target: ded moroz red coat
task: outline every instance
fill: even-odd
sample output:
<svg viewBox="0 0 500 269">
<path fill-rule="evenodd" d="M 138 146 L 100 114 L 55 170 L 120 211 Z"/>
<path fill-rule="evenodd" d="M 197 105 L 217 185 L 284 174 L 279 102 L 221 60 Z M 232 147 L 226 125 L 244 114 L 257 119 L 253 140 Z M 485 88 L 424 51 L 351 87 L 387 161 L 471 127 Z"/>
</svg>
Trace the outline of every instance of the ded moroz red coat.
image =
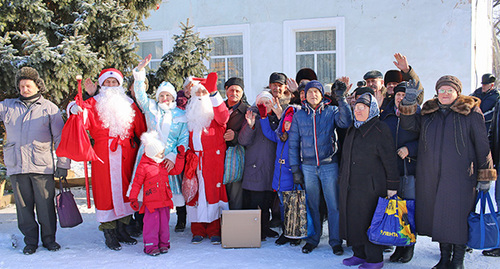
<svg viewBox="0 0 500 269">
<path fill-rule="evenodd" d="M 130 104 L 135 112 L 133 121 L 128 131 L 127 138 L 123 139 L 109 136 L 109 129 L 103 127 L 103 123 L 99 116 L 96 106 L 98 95 L 85 101 L 84 122 L 85 127 L 89 132 L 94 141 L 94 150 L 96 154 L 103 162 L 95 161 L 92 162 L 92 190 L 96 211 L 96 219 L 100 222 L 106 222 L 116 220 L 135 213 L 130 206 L 130 202 L 126 195 L 127 189 L 130 183 L 138 146 L 134 141 L 134 135 L 138 137 L 146 130 L 146 125 L 141 112 L 130 98 Z"/>
<path fill-rule="evenodd" d="M 187 203 L 187 211 L 188 217 L 191 222 L 198 222 L 209 223 L 220 218 L 220 211 L 229 209 L 226 191 L 223 182 L 223 178 L 226 143 L 223 137 L 226 130 L 226 125 L 229 119 L 229 112 L 219 93 L 210 97 L 213 107 L 214 113 L 214 117 L 206 131 L 196 134 L 191 131 L 189 142 L 190 149 L 194 150 L 199 157 L 199 162 L 197 172 L 199 187 L 197 195 L 191 201 Z"/>
</svg>

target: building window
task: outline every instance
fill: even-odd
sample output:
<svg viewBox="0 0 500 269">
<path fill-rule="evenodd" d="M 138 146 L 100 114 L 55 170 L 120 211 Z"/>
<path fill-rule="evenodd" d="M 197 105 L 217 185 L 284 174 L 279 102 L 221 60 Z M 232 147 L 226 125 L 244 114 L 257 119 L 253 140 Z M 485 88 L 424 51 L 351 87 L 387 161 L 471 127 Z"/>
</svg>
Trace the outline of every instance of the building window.
<svg viewBox="0 0 500 269">
<path fill-rule="evenodd" d="M 324 84 L 333 82 L 337 78 L 344 75 L 344 18 L 327 18 L 325 19 L 319 19 L 288 21 L 284 22 L 284 34 L 285 38 L 284 51 L 284 62 L 285 70 L 292 78 L 300 68 L 310 68 L 315 70 L 319 81 Z"/>
<path fill-rule="evenodd" d="M 249 25 L 232 25 L 227 26 L 202 27 L 198 30 L 203 37 L 210 37 L 214 41 L 212 45 L 212 50 L 210 53 L 210 60 L 206 63 L 210 73 L 215 71 L 218 75 L 218 89 L 223 97 L 225 97 L 224 83 L 231 77 L 238 77 L 243 79 L 246 88 L 251 88 L 250 83 L 250 78 L 249 74 L 250 69 L 249 42 Z"/>
<path fill-rule="evenodd" d="M 152 55 L 152 59 L 149 64 L 149 68 L 156 70 L 158 69 L 161 63 L 163 55 L 167 53 L 172 46 L 171 37 L 170 39 L 167 31 L 151 31 L 147 32 L 138 32 L 138 40 L 135 44 L 137 48 L 137 52 L 136 52 L 141 59 L 145 58 L 146 56 L 150 54 Z"/>
<path fill-rule="evenodd" d="M 157 70 L 161 63 L 163 54 L 163 43 L 160 39 L 159 41 L 155 41 L 137 42 L 136 44 L 137 48 L 138 46 L 137 53 L 142 59 L 146 57 L 147 55 L 152 54 L 152 58 L 149 64 L 149 67 L 154 70 Z"/>
</svg>

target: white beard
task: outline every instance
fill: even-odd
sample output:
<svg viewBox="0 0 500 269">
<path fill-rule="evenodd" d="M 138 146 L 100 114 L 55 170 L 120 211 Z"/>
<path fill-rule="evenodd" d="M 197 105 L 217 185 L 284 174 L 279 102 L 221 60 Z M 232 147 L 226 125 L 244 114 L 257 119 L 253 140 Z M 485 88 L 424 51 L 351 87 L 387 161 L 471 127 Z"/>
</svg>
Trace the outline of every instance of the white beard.
<svg viewBox="0 0 500 269">
<path fill-rule="evenodd" d="M 131 126 L 135 116 L 135 112 L 132 106 L 132 102 L 129 97 L 125 93 L 124 88 L 120 86 L 118 87 L 102 87 L 99 94 L 96 97 L 96 108 L 100 118 L 103 123 L 102 127 L 109 129 L 109 136 L 114 137 L 120 136 L 121 139 L 125 139 Z"/>
<path fill-rule="evenodd" d="M 162 103 L 158 103 L 158 107 L 164 111 L 171 110 L 175 108 L 176 106 L 175 100 L 174 102 L 173 100 L 170 104 Z"/>
<path fill-rule="evenodd" d="M 186 114 L 188 126 L 189 131 L 197 132 L 206 131 L 206 128 L 210 126 L 210 124 L 214 117 L 214 113 L 212 104 L 209 96 L 207 95 L 201 97 L 195 96 L 191 97 L 186 107 Z"/>
</svg>

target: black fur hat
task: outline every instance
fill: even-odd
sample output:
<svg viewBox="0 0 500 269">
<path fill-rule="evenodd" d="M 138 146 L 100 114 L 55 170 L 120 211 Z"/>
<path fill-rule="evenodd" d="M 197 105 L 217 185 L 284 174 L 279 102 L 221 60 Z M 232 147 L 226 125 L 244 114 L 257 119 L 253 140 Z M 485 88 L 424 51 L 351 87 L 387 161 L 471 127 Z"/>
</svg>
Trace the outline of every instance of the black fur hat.
<svg viewBox="0 0 500 269">
<path fill-rule="evenodd" d="M 34 81 L 34 82 L 38 88 L 39 92 L 43 93 L 46 89 L 44 82 L 42 78 L 40 78 L 39 74 L 34 68 L 28 67 L 22 67 L 16 74 L 16 87 L 19 91 L 19 85 L 20 81 L 24 79 L 28 79 Z"/>
</svg>

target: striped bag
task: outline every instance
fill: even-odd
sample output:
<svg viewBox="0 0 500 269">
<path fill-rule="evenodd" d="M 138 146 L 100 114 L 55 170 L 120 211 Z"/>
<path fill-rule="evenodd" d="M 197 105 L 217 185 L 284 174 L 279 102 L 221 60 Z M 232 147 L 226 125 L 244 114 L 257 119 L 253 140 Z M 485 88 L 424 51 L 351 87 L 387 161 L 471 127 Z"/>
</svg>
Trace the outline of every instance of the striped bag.
<svg viewBox="0 0 500 269">
<path fill-rule="evenodd" d="M 227 184 L 235 182 L 242 180 L 244 167 L 245 148 L 241 145 L 237 145 L 233 147 L 228 147 L 226 151 L 224 170 L 223 184 Z"/>
</svg>

